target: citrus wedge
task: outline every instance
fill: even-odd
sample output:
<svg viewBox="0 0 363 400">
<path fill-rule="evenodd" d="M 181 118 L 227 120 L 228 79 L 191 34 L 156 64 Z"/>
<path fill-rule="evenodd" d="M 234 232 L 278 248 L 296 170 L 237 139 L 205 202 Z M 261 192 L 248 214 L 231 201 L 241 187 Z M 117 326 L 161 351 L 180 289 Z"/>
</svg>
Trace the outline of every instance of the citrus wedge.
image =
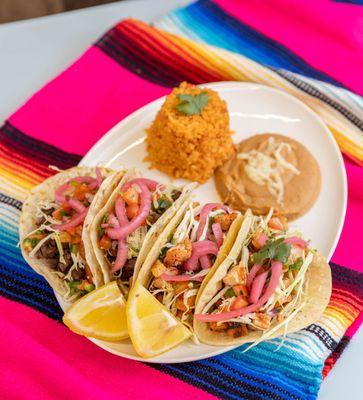
<svg viewBox="0 0 363 400">
<path fill-rule="evenodd" d="M 78 334 L 111 342 L 122 340 L 128 337 L 125 301 L 118 287 L 116 282 L 111 282 L 84 296 L 67 309 L 63 317 L 63 322 L 73 331 Z"/>
<path fill-rule="evenodd" d="M 146 289 L 140 284 L 135 284 L 129 295 L 126 307 L 127 319 L 128 328 L 131 340 L 136 351 L 139 355 L 145 358 L 153 357 L 163 353 L 173 348 L 190 337 L 191 333 L 186 327 L 171 314 L 167 308 L 163 305 Z"/>
</svg>

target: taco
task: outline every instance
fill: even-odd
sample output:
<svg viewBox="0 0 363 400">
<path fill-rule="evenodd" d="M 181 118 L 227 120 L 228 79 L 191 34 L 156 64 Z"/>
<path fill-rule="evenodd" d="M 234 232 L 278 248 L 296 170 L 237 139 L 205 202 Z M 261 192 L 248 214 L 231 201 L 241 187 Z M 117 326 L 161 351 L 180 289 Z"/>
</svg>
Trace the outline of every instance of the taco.
<svg viewBox="0 0 363 400">
<path fill-rule="evenodd" d="M 182 322 L 192 331 L 194 310 L 199 290 L 208 280 L 208 274 L 217 269 L 229 252 L 241 223 L 241 215 L 237 212 L 233 212 L 223 204 L 211 203 L 203 206 L 189 201 L 176 215 L 175 217 L 164 230 L 148 255 L 138 277 L 138 281 L 143 285 Z"/>
<path fill-rule="evenodd" d="M 179 188 L 172 185 L 164 185 L 150 179 L 138 177 L 134 172 L 129 171 L 119 183 L 104 206 L 94 217 L 89 229 L 89 233 L 93 250 L 103 273 L 103 278 L 105 283 L 118 279 L 119 287 L 126 296 L 129 289 L 149 251 L 163 229 L 170 221 L 178 209 L 186 202 L 196 184 L 189 184 L 183 188 Z"/>
<path fill-rule="evenodd" d="M 270 212 L 266 218 L 253 216 L 249 210 L 245 215 L 239 232 L 228 256 L 210 278 L 200 294 L 196 307 L 194 321 L 194 331 L 202 342 L 213 345 L 235 345 L 250 342 L 254 345 L 263 340 L 267 340 L 299 330 L 318 320 L 329 302 L 332 284 L 330 267 L 323 257 L 309 247 L 309 243 L 294 233 L 290 233 L 281 219 Z"/>
<path fill-rule="evenodd" d="M 85 256 L 89 241 L 83 226 L 91 206 L 102 207 L 103 203 L 113 190 L 112 181 L 115 175 L 123 175 L 123 172 L 115 173 L 103 168 L 85 167 L 79 166 L 60 172 L 44 181 L 32 189 L 23 205 L 19 228 L 20 245 L 23 256 L 28 263 L 35 271 L 44 276 L 48 282 L 62 297 L 66 301 L 72 301 L 103 284 L 103 276 L 94 256 Z"/>
</svg>

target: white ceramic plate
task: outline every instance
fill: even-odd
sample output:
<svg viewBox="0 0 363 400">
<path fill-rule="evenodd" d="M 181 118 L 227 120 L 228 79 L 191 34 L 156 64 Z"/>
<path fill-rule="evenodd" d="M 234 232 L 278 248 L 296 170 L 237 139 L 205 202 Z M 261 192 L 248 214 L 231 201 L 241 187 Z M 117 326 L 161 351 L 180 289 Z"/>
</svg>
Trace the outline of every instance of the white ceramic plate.
<svg viewBox="0 0 363 400">
<path fill-rule="evenodd" d="M 340 235 L 345 216 L 347 196 L 347 187 L 345 169 L 340 151 L 330 132 L 321 119 L 299 100 L 279 90 L 256 84 L 236 82 L 220 82 L 202 85 L 216 90 L 227 103 L 231 121 L 231 127 L 234 132 L 233 139 L 236 143 L 252 135 L 260 133 L 279 133 L 294 138 L 306 146 L 319 162 L 322 175 L 322 188 L 318 199 L 312 209 L 300 219 L 294 221 L 293 225 L 304 232 L 304 237 L 311 240 L 312 246 L 317 248 L 329 260 L 333 253 Z M 151 123 L 164 101 L 163 97 L 143 107 L 126 118 L 115 126 L 99 141 L 92 148 L 83 159 L 81 164 L 91 166 L 101 164 L 116 168 L 122 166 L 135 167 L 149 177 L 165 183 L 170 179 L 158 170 L 149 170 L 147 165 L 143 160 L 146 154 L 144 142 L 145 130 Z M 192 361 L 202 359 L 228 351 L 235 347 L 219 347 L 204 345 L 197 345 L 189 341 L 167 353 L 148 361 L 162 363 L 172 363 Z M 143 360 L 136 354 L 129 340 L 113 344 L 91 339 L 97 345 L 112 353 L 131 359 Z M 196 190 L 195 197 L 202 202 L 219 201 L 212 179 Z"/>
</svg>

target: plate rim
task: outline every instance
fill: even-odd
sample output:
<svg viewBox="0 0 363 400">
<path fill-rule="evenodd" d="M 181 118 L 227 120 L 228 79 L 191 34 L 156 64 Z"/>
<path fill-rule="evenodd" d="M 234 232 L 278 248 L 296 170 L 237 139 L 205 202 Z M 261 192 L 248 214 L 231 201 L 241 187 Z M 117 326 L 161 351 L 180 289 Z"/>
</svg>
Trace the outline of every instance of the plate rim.
<svg viewBox="0 0 363 400">
<path fill-rule="evenodd" d="M 336 248 L 341 235 L 346 216 L 348 193 L 347 177 L 342 154 L 332 133 L 321 117 L 317 114 L 301 100 L 281 89 L 257 83 L 234 81 L 220 81 L 196 85 L 201 87 L 205 87 L 218 90 L 218 89 L 245 88 L 266 90 L 287 98 L 290 101 L 305 109 L 316 122 L 325 132 L 334 149 L 335 154 L 338 161 L 340 175 L 338 177 L 342 184 L 343 188 L 342 198 L 343 197 L 338 227 L 335 237 L 328 256 L 326 257 L 329 262 Z M 178 359 L 172 358 L 168 360 L 161 360 L 157 357 L 152 359 L 144 359 L 140 356 L 121 353 L 109 347 L 101 341 L 97 339 L 87 337 L 87 339 L 108 352 L 120 357 L 148 363 L 161 363 L 170 364 L 196 361 L 219 355 L 239 347 L 239 345 L 233 346 L 215 346 L 217 351 L 195 357 L 187 357 Z M 132 112 L 113 126 L 90 148 L 80 161 L 78 165 L 89 165 L 94 154 L 113 136 L 114 132 L 119 130 L 124 125 L 128 124 L 130 120 L 137 118 L 146 109 L 164 100 L 167 96 L 164 95 L 148 103 Z M 64 305 L 57 293 L 56 297 L 59 304 L 64 312 Z"/>
</svg>

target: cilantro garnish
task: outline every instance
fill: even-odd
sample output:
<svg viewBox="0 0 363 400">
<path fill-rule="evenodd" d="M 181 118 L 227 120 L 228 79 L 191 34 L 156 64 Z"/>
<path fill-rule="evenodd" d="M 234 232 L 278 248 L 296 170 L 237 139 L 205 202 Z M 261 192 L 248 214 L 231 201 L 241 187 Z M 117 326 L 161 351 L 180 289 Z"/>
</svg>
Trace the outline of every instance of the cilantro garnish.
<svg viewBox="0 0 363 400">
<path fill-rule="evenodd" d="M 168 250 L 168 247 L 163 247 L 160 252 L 159 259 L 162 260 L 165 258 L 167 250 Z"/>
<path fill-rule="evenodd" d="M 300 269 L 303 263 L 303 259 L 301 257 L 297 259 L 293 264 L 289 265 L 289 271 L 296 270 Z"/>
<path fill-rule="evenodd" d="M 180 103 L 176 105 L 176 109 L 180 112 L 186 115 L 196 115 L 200 114 L 204 107 L 208 104 L 209 98 L 207 92 L 202 92 L 198 95 L 186 94 L 178 94 L 177 97 L 180 101 Z"/>
<path fill-rule="evenodd" d="M 282 262 L 282 263 L 286 263 L 290 254 L 291 246 L 290 244 L 284 242 L 284 238 L 281 238 L 274 241 L 270 241 L 261 248 L 258 252 L 253 255 L 253 259 L 255 263 L 260 264 L 269 259 Z"/>
</svg>

